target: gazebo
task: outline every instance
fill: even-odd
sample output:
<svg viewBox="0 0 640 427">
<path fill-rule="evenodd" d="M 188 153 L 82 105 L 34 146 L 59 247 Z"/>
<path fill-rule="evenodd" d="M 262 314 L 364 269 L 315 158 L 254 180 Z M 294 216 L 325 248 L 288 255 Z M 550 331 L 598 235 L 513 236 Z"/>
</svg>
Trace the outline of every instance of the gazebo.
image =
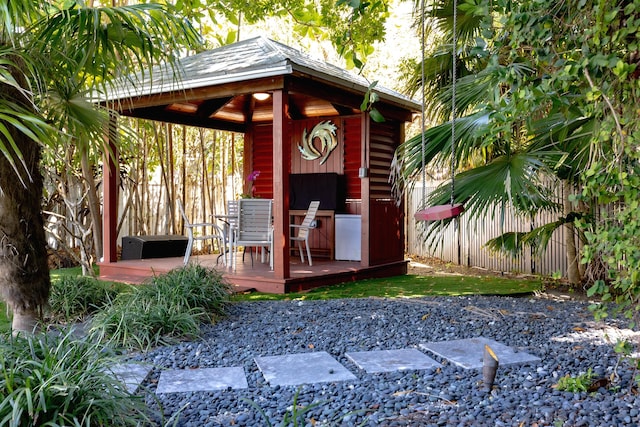
<svg viewBox="0 0 640 427">
<path fill-rule="evenodd" d="M 230 283 L 268 292 L 282 293 L 353 280 L 406 274 L 404 218 L 404 206 L 395 202 L 389 180 L 393 152 L 404 139 L 405 124 L 421 109 L 420 104 L 398 93 L 379 86 L 373 88 L 379 97 L 374 106 L 385 118 L 385 122 L 375 122 L 360 107 L 370 84 L 366 79 L 267 38 L 257 37 L 180 59 L 179 67 L 154 71 L 153 78 L 127 90 L 110 94 L 109 103 L 122 115 L 200 127 L 241 132 L 245 135 L 244 158 L 244 176 L 256 170 L 260 171 L 259 179 L 255 181 L 256 196 L 273 199 L 273 271 L 259 266 L 224 273 Z M 117 166 L 110 157 L 104 167 L 104 258 L 99 264 L 101 277 L 149 276 L 162 270 L 158 260 L 143 260 L 137 263 L 117 259 Z M 296 265 L 290 249 L 289 225 L 296 215 L 302 215 L 310 199 L 322 200 L 314 251 L 327 259 L 310 266 Z M 356 246 L 356 255 L 338 255 L 345 245 Z M 164 259 L 163 266 L 178 266 L 181 258 L 172 263 Z"/>
</svg>

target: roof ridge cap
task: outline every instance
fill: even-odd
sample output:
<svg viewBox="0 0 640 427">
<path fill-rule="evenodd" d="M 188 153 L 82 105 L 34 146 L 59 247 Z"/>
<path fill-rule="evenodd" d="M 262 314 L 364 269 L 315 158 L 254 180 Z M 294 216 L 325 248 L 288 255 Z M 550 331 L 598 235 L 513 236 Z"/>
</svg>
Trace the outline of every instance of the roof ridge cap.
<svg viewBox="0 0 640 427">
<path fill-rule="evenodd" d="M 286 54 L 285 51 L 280 47 L 285 45 L 263 35 L 260 35 L 255 38 L 261 43 L 263 48 L 269 49 L 269 53 L 271 53 L 278 56 L 279 59 L 285 61 L 292 62 L 291 56 Z"/>
</svg>

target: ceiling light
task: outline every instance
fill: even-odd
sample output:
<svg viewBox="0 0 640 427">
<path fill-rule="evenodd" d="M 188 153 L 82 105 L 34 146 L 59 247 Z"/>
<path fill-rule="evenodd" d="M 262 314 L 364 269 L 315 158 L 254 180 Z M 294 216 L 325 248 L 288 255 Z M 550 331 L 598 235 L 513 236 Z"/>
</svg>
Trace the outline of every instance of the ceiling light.
<svg viewBox="0 0 640 427">
<path fill-rule="evenodd" d="M 258 93 L 254 93 L 253 96 L 256 100 L 261 101 L 263 101 L 269 98 L 271 94 L 262 92 L 256 92 Z"/>
</svg>

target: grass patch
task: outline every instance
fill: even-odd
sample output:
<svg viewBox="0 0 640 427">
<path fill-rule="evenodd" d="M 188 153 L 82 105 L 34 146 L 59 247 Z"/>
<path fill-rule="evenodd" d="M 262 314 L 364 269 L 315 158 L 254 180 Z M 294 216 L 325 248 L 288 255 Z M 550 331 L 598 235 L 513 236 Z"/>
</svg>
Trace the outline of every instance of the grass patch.
<svg viewBox="0 0 640 427">
<path fill-rule="evenodd" d="M 50 277 L 52 282 L 57 281 L 65 277 L 73 277 L 82 276 L 82 269 L 79 265 L 75 267 L 56 269 L 50 270 Z M 99 267 L 95 264 L 94 271 L 96 278 L 99 274 Z"/>
<path fill-rule="evenodd" d="M 428 296 L 497 295 L 513 295 L 526 294 L 543 289 L 541 280 L 502 278 L 489 276 L 483 277 L 457 276 L 428 276 L 404 275 L 387 278 L 373 279 L 346 283 L 313 289 L 307 292 L 283 294 L 248 293 L 233 296 L 233 301 L 278 300 L 298 299 L 311 300 L 321 300 L 343 298 L 360 298 L 375 297 L 398 298 L 414 298 Z"/>
<path fill-rule="evenodd" d="M 4 302 L 0 301 L 0 334 L 8 332 L 10 329 L 11 324 L 10 321 L 7 316 L 7 310 L 6 305 Z"/>
</svg>

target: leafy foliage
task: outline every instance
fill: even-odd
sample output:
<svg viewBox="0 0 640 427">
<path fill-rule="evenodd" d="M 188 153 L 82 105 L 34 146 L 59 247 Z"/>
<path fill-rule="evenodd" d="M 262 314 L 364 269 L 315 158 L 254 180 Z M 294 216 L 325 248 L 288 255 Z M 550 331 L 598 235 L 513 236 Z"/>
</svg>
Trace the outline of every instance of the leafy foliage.
<svg viewBox="0 0 640 427">
<path fill-rule="evenodd" d="M 636 327 L 640 319 L 640 219 L 638 215 L 640 191 L 640 145 L 637 106 L 640 99 L 640 49 L 636 30 L 640 22 L 640 0 L 613 3 L 597 1 L 576 4 L 583 12 L 573 18 L 582 24 L 583 32 L 573 34 L 584 53 L 565 66 L 560 74 L 565 80 L 575 75 L 583 82 L 582 103 L 599 120 L 592 141 L 592 162 L 585 174 L 586 185 L 580 200 L 593 200 L 605 208 L 598 210 L 594 224 L 582 223 L 588 243 L 584 253 L 585 262 L 602 261 L 607 269 L 604 277 L 595 277 L 595 283 L 589 290 L 589 295 L 600 295 L 606 304 L 595 308 L 596 317 L 604 317 L 608 312 L 623 313 Z"/>
<path fill-rule="evenodd" d="M 219 272 L 197 265 L 191 265 L 171 271 L 165 275 L 156 276 L 150 283 L 133 287 L 129 291 L 119 294 L 112 304 L 96 315 L 93 322 L 92 332 L 124 347 L 142 349 L 173 342 L 180 338 L 193 338 L 199 336 L 201 323 L 205 321 L 214 321 L 220 316 L 224 315 L 224 306 L 229 297 L 230 288 Z"/>
<path fill-rule="evenodd" d="M 594 376 L 594 375 L 590 367 L 587 372 L 574 377 L 567 375 L 560 378 L 555 386 L 556 389 L 560 391 L 566 391 L 574 393 L 583 392 L 587 392 L 591 386 Z"/>
<path fill-rule="evenodd" d="M 213 321 L 219 316 L 225 315 L 226 305 L 232 288 L 224 279 L 221 273 L 214 269 L 195 264 L 175 269 L 168 273 L 154 277 L 146 290 L 152 295 L 161 295 L 173 300 L 175 305 L 191 308 L 202 308 Z M 153 286 L 157 290 L 152 290 Z"/>
<path fill-rule="evenodd" d="M 639 128 L 637 106 L 640 100 L 640 47 L 637 37 L 637 29 L 640 24 L 640 1 L 573 0 L 559 3 L 551 0 L 517 2 L 498 2 L 506 13 L 500 19 L 502 32 L 496 32 L 492 40 L 510 63 L 525 62 L 535 73 L 504 76 L 504 82 L 509 84 L 509 102 L 501 104 L 493 115 L 497 123 L 512 124 L 524 117 L 523 123 L 532 131 L 532 146 L 555 153 L 545 165 L 559 178 L 571 182 L 580 190 L 574 200 L 574 205 L 587 207 L 588 215 L 574 214 L 572 220 L 582 229 L 587 244 L 584 250 L 584 260 L 590 267 L 603 265 L 605 274 L 594 271 L 587 277 L 595 282 L 588 294 L 601 296 L 605 304 L 594 308 L 598 318 L 610 313 L 622 313 L 636 326 L 640 318 L 640 221 L 638 215 L 638 198 L 640 194 L 640 157 Z"/>
<path fill-rule="evenodd" d="M 592 229 L 586 231 L 588 245 L 585 249 L 584 257 L 587 261 L 599 258 L 607 265 L 608 271 L 605 278 L 598 279 L 588 291 L 589 296 L 599 295 L 606 304 L 593 307 L 598 319 L 607 316 L 609 312 L 622 313 L 635 327 L 640 321 L 640 219 L 638 215 L 640 195 L 640 157 L 637 152 L 630 151 L 622 168 L 605 167 L 597 162 L 589 173 L 589 184 L 584 193 L 589 196 L 593 195 L 613 206 L 610 211 L 603 211 Z M 608 173 L 601 173 L 604 169 Z"/>
<path fill-rule="evenodd" d="M 20 49 L 12 49 L 10 44 L 3 45 L 2 81 L 16 89 L 24 98 L 18 103 L 6 94 L 0 98 L 0 111 L 6 110 L 0 121 L 0 153 L 10 160 L 16 170 L 23 160 L 10 132 L 1 130 L 8 125 L 30 138 L 53 148 L 59 144 L 66 145 L 71 139 L 86 150 L 90 141 L 101 141 L 109 118 L 107 110 L 91 102 L 92 91 L 105 92 L 116 77 L 140 67 L 145 68 L 163 61 L 172 61 L 177 48 L 185 46 L 197 46 L 201 41 L 189 22 L 176 15 L 170 5 L 144 4 L 132 6 L 88 8 L 77 2 L 65 2 L 60 6 L 55 2 L 37 2 L 27 1 L 16 7 L 1 8 L 1 30 L 4 38 L 12 39 L 20 35 Z M 16 75 L 15 70 L 21 70 L 22 75 Z M 19 104 L 32 106 L 26 109 Z"/>
<path fill-rule="evenodd" d="M 588 249 L 584 259 L 588 264 L 585 278 L 591 280 L 604 279 L 592 292 L 601 293 L 608 282 L 620 274 L 625 284 L 610 295 L 627 292 L 630 301 L 637 301 L 626 291 L 637 286 L 633 265 L 638 256 L 632 249 L 637 243 L 632 208 L 627 212 L 627 204 L 632 202 L 638 184 L 629 178 L 638 172 L 637 98 L 640 57 L 637 36 L 639 1 L 610 3 L 602 0 L 572 0 L 558 3 L 550 0 L 513 2 L 505 0 L 458 3 L 458 45 L 452 48 L 452 1 L 433 0 L 427 9 L 427 24 L 444 32 L 440 44 L 427 54 L 423 69 L 428 97 L 425 101 L 427 112 L 438 124 L 406 142 L 399 148 L 394 165 L 397 185 L 401 187 L 419 176 L 423 170 L 447 170 L 451 164 L 455 172 L 455 185 L 444 184 L 424 201 L 424 205 L 439 205 L 452 201 L 465 204 L 467 215 L 493 214 L 508 202 L 521 214 L 530 217 L 542 208 L 563 216 L 530 232 L 505 234 L 490 242 L 491 247 L 517 253 L 526 245 L 543 245 L 550 232 L 564 224 L 568 233 L 573 233 L 574 225 L 581 225 L 582 230 L 575 234 L 575 241 L 589 242 L 593 250 Z M 457 53 L 459 91 L 454 94 L 461 116 L 456 121 L 456 149 L 452 151 L 450 109 L 453 97 L 450 68 L 452 51 Z M 596 273 L 602 259 L 610 264 L 611 274 L 607 280 Z M 549 189 L 561 185 L 569 196 L 559 202 Z M 433 234 L 434 226 L 426 230 L 425 239 Z M 414 88 L 420 87 L 414 77 Z"/>
<path fill-rule="evenodd" d="M 142 397 L 130 395 L 126 388 L 109 370 L 118 360 L 108 347 L 84 338 L 75 338 L 72 330 L 67 330 L 58 335 L 51 334 L 21 337 L 0 336 L 0 352 L 3 356 L 0 360 L 0 388 L 3 392 L 0 404 L 0 424 L 7 427 L 54 426 L 135 426 L 149 424 L 148 410 Z"/>
<path fill-rule="evenodd" d="M 52 153 L 64 153 L 64 167 L 69 167 L 75 154 L 79 154 L 88 195 L 91 220 L 86 222 L 95 228 L 95 248 L 100 256 L 100 210 L 90 157 L 105 150 L 104 133 L 108 128 L 110 141 L 116 141 L 119 134 L 106 107 L 94 103 L 97 95 L 113 88 L 115 77 L 138 70 L 147 70 L 159 63 L 172 63 L 175 53 L 187 47 L 200 46 L 200 38 L 192 26 L 169 5 L 156 3 L 114 7 L 88 7 L 81 1 L 28 1 L 3 2 L 0 8 L 0 157 L 0 209 L 3 213 L 0 239 L 5 249 L 0 256 L 0 268 L 3 276 L 2 295 L 14 313 L 25 312 L 26 322 L 16 321 L 14 327 L 28 329 L 37 309 L 45 306 L 49 290 L 49 280 L 45 251 L 46 244 L 40 209 L 43 187 L 41 164 L 43 149 L 50 148 Z M 85 256 L 85 268 L 90 269 L 90 256 Z"/>
<path fill-rule="evenodd" d="M 284 2 L 280 0 L 263 0 L 251 2 L 240 0 L 221 1 L 217 0 L 199 0 L 195 1 L 179 1 L 176 5 L 179 11 L 203 24 L 205 35 L 216 39 L 221 44 L 228 44 L 236 41 L 239 32 L 243 23 L 254 24 L 270 19 L 278 18 L 291 23 L 295 37 L 319 41 L 330 40 L 339 55 L 344 58 L 348 67 L 362 68 L 367 57 L 373 52 L 375 43 L 384 41 L 386 33 L 384 25 L 389 14 L 388 0 L 322 0 L 315 2 L 303 0 L 292 0 Z M 214 28 L 205 24 L 213 21 Z"/>
<path fill-rule="evenodd" d="M 54 320 L 62 322 L 72 322 L 85 320 L 86 316 L 90 315 L 107 306 L 116 297 L 118 290 L 114 284 L 99 281 L 91 277 L 83 276 L 63 276 L 58 280 L 52 281 L 52 285 L 49 300 L 49 307 L 48 314 Z"/>
</svg>

